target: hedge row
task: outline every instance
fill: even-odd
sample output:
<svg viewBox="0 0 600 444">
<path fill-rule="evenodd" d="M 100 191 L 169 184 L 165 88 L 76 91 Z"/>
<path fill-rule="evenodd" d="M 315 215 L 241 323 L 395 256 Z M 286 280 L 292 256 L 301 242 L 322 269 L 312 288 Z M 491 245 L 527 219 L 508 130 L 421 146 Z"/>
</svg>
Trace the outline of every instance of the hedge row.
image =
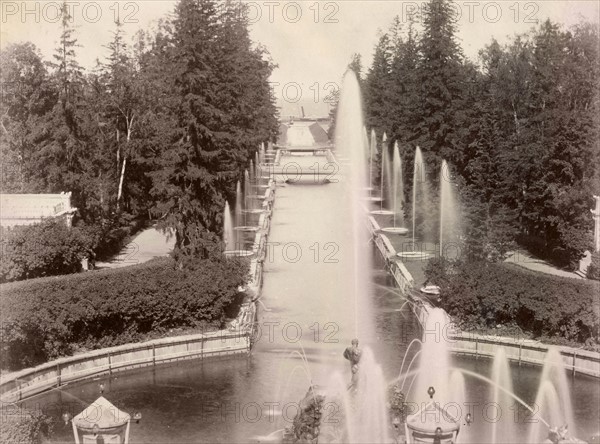
<svg viewBox="0 0 600 444">
<path fill-rule="evenodd" d="M 28 226 L 18 226 L 8 230 L 4 229 L 0 230 L 0 241 L 2 245 L 0 265 L 0 282 L 7 282 L 40 277 L 75 273 L 81 269 L 81 260 L 89 256 L 96 242 L 92 233 L 89 229 L 76 227 L 68 228 L 64 221 L 57 219 L 45 219 L 41 223 Z"/>
<path fill-rule="evenodd" d="M 596 280 L 600 280 L 600 252 L 593 252 L 592 255 L 591 259 L 591 263 L 588 267 L 587 272 L 587 278 L 590 279 Z"/>
<path fill-rule="evenodd" d="M 7 444 L 39 444 L 46 442 L 53 429 L 53 420 L 39 411 L 32 411 L 18 407 L 13 404 L 9 405 L 3 405 L 0 417 L 1 424 L 0 429 L 0 442 Z"/>
<path fill-rule="evenodd" d="M 442 260 L 436 259 L 429 262 L 426 272 L 427 277 L 441 287 L 441 306 L 466 329 L 489 328 L 516 325 L 523 331 L 534 337 L 576 342 L 597 349 L 599 342 L 600 314 L 600 282 L 558 277 L 539 273 L 524 269 L 515 265 L 500 263 L 459 263 L 451 264 Z"/>
<path fill-rule="evenodd" d="M 199 260 L 192 269 L 177 270 L 172 259 L 165 258 L 154 260 L 142 265 L 112 270 L 106 270 L 6 284 L 0 287 L 0 341 L 3 367 L 13 370 L 31 366 L 84 349 L 94 349 L 137 341 L 151 334 L 162 333 L 174 328 L 217 328 L 223 325 L 226 310 L 238 296 L 238 287 L 247 281 L 248 263 L 239 259 Z"/>
</svg>

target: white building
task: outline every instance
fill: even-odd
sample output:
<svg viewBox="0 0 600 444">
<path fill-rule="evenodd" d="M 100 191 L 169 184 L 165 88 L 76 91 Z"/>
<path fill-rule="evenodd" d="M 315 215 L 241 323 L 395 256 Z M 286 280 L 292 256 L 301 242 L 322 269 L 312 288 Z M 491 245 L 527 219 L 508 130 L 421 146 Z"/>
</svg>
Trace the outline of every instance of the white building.
<svg viewBox="0 0 600 444">
<path fill-rule="evenodd" d="M 43 218 L 55 217 L 64 218 L 66 224 L 70 227 L 73 215 L 78 209 L 71 207 L 71 192 L 65 193 L 63 192 L 59 194 L 0 194 L 0 226 L 7 228 L 18 226 L 30 225 L 41 222 Z"/>
</svg>

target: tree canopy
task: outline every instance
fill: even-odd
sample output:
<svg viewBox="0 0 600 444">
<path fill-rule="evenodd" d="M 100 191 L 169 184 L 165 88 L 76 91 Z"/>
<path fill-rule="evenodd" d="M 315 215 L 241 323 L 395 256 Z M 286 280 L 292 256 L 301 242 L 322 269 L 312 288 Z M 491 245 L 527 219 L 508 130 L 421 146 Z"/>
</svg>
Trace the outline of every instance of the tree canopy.
<svg viewBox="0 0 600 444">
<path fill-rule="evenodd" d="M 243 3 L 234 1 L 200 0 L 179 0 L 173 14 L 163 20 L 155 31 L 140 31 L 136 36 L 127 36 L 118 21 L 106 44 L 107 56 L 99 59 L 95 69 L 87 71 L 78 64 L 79 42 L 64 2 L 59 41 L 52 61 L 44 61 L 32 43 L 10 44 L 0 52 L 1 82 L 14 86 L 1 107 L 2 174 L 3 192 L 38 193 L 73 192 L 73 205 L 79 209 L 79 223 L 103 230 L 104 234 L 140 219 L 158 219 L 162 227 L 176 232 L 176 254 L 193 254 L 204 258 L 221 249 L 222 212 L 226 200 L 235 196 L 235 186 L 261 142 L 274 141 L 278 130 L 277 113 L 268 79 L 274 67 L 265 49 L 250 39 Z"/>
<path fill-rule="evenodd" d="M 438 181 L 441 158 L 451 163 L 462 200 L 466 254 L 472 258 L 501 258 L 518 242 L 559 265 L 573 267 L 591 245 L 592 221 L 588 210 L 593 206 L 593 195 L 600 193 L 598 135 L 599 87 L 598 26 L 583 22 L 569 30 L 547 20 L 528 33 L 515 36 L 504 46 L 493 40 L 481 50 L 476 64 L 465 58 L 457 42 L 450 0 L 431 0 L 422 10 L 422 28 L 418 33 L 412 18 L 404 29 L 398 18 L 394 19 L 389 30 L 381 35 L 365 79 L 366 122 L 381 135 L 385 131 L 392 142 L 399 141 L 406 177 L 410 177 L 415 146 L 422 148 L 434 184 Z M 411 201 L 411 184 L 407 183 L 405 189 L 407 202 Z"/>
</svg>

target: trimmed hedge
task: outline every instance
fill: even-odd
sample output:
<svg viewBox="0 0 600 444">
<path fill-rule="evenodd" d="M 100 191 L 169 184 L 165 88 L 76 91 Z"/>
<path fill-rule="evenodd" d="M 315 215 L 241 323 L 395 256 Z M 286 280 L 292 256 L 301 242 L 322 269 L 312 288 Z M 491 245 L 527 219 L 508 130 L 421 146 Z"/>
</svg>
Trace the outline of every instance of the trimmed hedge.
<svg viewBox="0 0 600 444">
<path fill-rule="evenodd" d="M 73 273 L 80 271 L 81 267 L 81 260 L 89 256 L 95 243 L 93 235 L 87 229 L 76 227 L 68 228 L 64 221 L 52 218 L 43 220 L 38 224 L 27 226 L 17 226 L 9 230 L 4 229 L 0 230 L 0 240 L 2 244 L 2 252 L 0 264 L 0 282 L 7 282 L 40 277 Z"/>
<path fill-rule="evenodd" d="M 598 252 L 594 252 L 591 256 L 591 263 L 588 267 L 587 272 L 587 278 L 590 279 L 596 280 L 600 280 L 600 253 Z"/>
<path fill-rule="evenodd" d="M 248 262 L 238 258 L 205 260 L 196 261 L 192 269 L 177 269 L 172 259 L 164 258 L 136 266 L 13 283 L 0 286 L 0 322 L 2 367 L 13 370 L 33 366 L 61 356 L 71 355 L 77 350 L 102 348 L 136 341 L 177 328 L 219 328 L 224 324 L 226 308 L 238 297 L 238 287 L 246 283 L 248 274 Z"/>
<path fill-rule="evenodd" d="M 574 342 L 586 345 L 591 348 L 597 348 L 599 343 L 600 315 L 600 283 L 596 282 L 552 276 L 527 270 L 512 264 L 479 262 L 475 263 L 459 263 L 451 264 L 443 260 L 435 259 L 429 262 L 426 272 L 427 277 L 441 287 L 441 306 L 466 329 L 491 328 L 514 325 L 534 337 L 553 340 L 557 342 Z"/>
<path fill-rule="evenodd" d="M 53 428 L 53 424 L 52 419 L 38 411 L 32 411 L 20 408 L 13 404 L 3 406 L 1 415 L 0 438 L 0 442 L 7 444 L 36 444 L 46 442 Z"/>
</svg>

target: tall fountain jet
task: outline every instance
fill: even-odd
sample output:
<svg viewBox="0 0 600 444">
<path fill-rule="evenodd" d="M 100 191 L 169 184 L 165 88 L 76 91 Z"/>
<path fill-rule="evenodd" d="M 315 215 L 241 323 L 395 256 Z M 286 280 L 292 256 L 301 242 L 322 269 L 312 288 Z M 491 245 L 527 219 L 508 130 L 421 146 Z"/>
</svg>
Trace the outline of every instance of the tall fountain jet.
<svg viewBox="0 0 600 444">
<path fill-rule="evenodd" d="M 492 374 L 492 380 L 494 385 L 491 388 L 493 393 L 491 399 L 495 406 L 507 406 L 515 403 L 513 400 L 506 392 L 500 390 L 501 387 L 511 393 L 513 392 L 513 387 L 509 364 L 504 348 L 500 347 L 496 353 L 493 361 Z M 499 417 L 498 420 L 491 423 L 491 442 L 495 443 L 500 442 L 505 442 L 508 444 L 518 442 L 516 439 L 513 421 L 514 419 L 513 415 L 506 414 Z"/>
<path fill-rule="evenodd" d="M 430 397 L 429 388 L 433 387 L 435 391 L 435 400 L 443 404 L 453 401 L 450 396 L 450 381 L 451 371 L 449 346 L 445 336 L 448 331 L 448 325 L 450 321 L 446 312 L 439 308 L 434 308 L 428 314 L 423 331 L 422 345 L 415 384 L 412 388 L 411 393 L 407 393 L 411 400 L 420 404 L 429 401 Z"/>
<path fill-rule="evenodd" d="M 553 347 L 548 350 L 545 358 L 539 385 L 534 406 L 538 408 L 540 417 L 548 419 L 550 424 L 555 427 L 559 427 L 566 424 L 573 435 L 575 423 L 573 409 L 567 376 L 562 355 L 557 348 Z M 531 426 L 528 442 L 541 442 L 547 434 L 547 429 L 544 424 L 536 423 Z"/>
<path fill-rule="evenodd" d="M 428 191 L 426 174 L 424 161 L 421 149 L 417 146 L 415 153 L 413 177 L 412 202 L 412 235 L 413 249 L 416 244 L 416 229 L 417 209 L 419 212 L 419 216 L 424 217 L 428 203 Z"/>
<path fill-rule="evenodd" d="M 244 172 L 244 209 L 246 212 L 246 214 L 254 209 L 254 202 L 251 197 L 252 195 L 252 191 L 250 183 L 250 176 L 247 168 Z"/>
<path fill-rule="evenodd" d="M 372 129 L 370 137 L 369 154 L 369 180 L 368 185 L 371 186 L 373 185 L 373 167 L 376 156 L 378 152 L 377 147 L 377 143 L 376 134 L 374 129 Z"/>
<path fill-rule="evenodd" d="M 226 251 L 232 251 L 236 250 L 236 240 L 233 222 L 229 204 L 228 202 L 225 203 L 224 214 L 223 241 L 224 241 Z"/>
<path fill-rule="evenodd" d="M 366 168 L 370 168 L 370 157 L 371 153 L 368 133 L 366 128 L 363 124 L 362 141 L 365 153 L 364 154 L 365 156 Z M 370 173 L 367 172 L 367 178 L 365 181 L 365 190 L 369 191 L 373 191 L 372 183 L 370 183 Z M 336 137 L 337 139 L 337 134 Z"/>
<path fill-rule="evenodd" d="M 240 181 L 238 179 L 236 186 L 236 196 L 234 218 L 234 224 L 236 227 L 239 226 L 246 225 L 245 216 L 243 212 L 243 197 L 241 185 Z M 236 242 L 239 247 L 239 233 L 237 231 Z"/>
<path fill-rule="evenodd" d="M 403 225 L 404 220 L 402 210 L 403 212 L 404 188 L 403 181 L 402 162 L 399 151 L 398 141 L 396 141 L 394 145 L 393 155 L 392 170 L 393 177 L 392 181 L 393 185 L 393 210 L 394 214 L 393 225 L 395 227 Z"/>
<path fill-rule="evenodd" d="M 393 215 L 393 193 L 391 173 L 391 163 L 387 148 L 384 141 L 388 139 L 385 133 L 384 133 L 382 145 L 381 159 L 380 180 L 379 188 L 380 188 L 380 209 L 371 211 L 371 214 L 382 215 Z"/>
<path fill-rule="evenodd" d="M 352 246 L 349 252 L 352 256 L 352 268 L 350 272 L 353 280 L 351 292 L 354 306 L 354 320 L 356 337 L 368 344 L 376 339 L 370 311 L 372 303 L 369 272 L 372 268 L 370 261 L 371 256 L 368 231 L 364 229 L 365 212 L 364 205 L 367 195 L 370 159 L 370 145 L 364 139 L 361 95 L 355 73 L 349 69 L 344 76 L 337 116 L 336 139 L 336 150 L 349 160 L 349 164 L 342 172 L 347 183 L 344 188 L 347 192 L 345 203 L 348 207 L 351 224 Z M 359 381 L 353 410 L 347 412 L 346 424 L 348 431 L 346 442 L 388 442 L 387 414 L 385 416 L 385 384 L 380 367 L 366 350 L 359 366 Z M 343 396 L 347 397 L 346 390 L 343 390 Z"/>
<path fill-rule="evenodd" d="M 369 243 L 368 233 L 364 228 L 364 202 L 367 198 L 369 187 L 367 185 L 370 147 L 363 137 L 366 133 L 364 129 L 360 88 L 354 72 L 349 69 L 344 76 L 338 111 L 335 136 L 336 148 L 350 163 L 343 171 L 344 176 L 349 185 L 345 188 L 348 192 L 346 198 L 349 206 L 352 234 L 352 255 L 354 263 L 353 278 L 353 296 L 357 311 L 355 312 L 356 335 L 363 338 L 365 333 L 371 334 L 371 332 L 362 332 L 357 329 L 365 323 L 358 322 L 359 314 L 362 319 L 366 316 L 361 310 L 369 310 L 371 303 L 368 296 L 370 292 L 368 270 L 371 270 L 370 256 L 364 249 Z"/>
<path fill-rule="evenodd" d="M 380 205 L 380 210 L 383 214 L 383 206 L 385 201 L 387 207 L 394 209 L 394 204 L 392 198 L 393 192 L 391 182 L 391 177 L 390 163 L 388 149 L 386 145 L 387 135 L 384 133 L 382 144 L 381 164 L 380 179 L 381 200 Z"/>
<path fill-rule="evenodd" d="M 255 166 L 254 164 L 255 169 L 254 176 L 256 183 L 258 185 L 262 175 L 261 168 L 260 163 L 261 165 L 260 154 L 258 150 L 255 154 Z"/>
<path fill-rule="evenodd" d="M 404 227 L 403 207 L 404 185 L 403 187 L 402 165 L 398 143 L 395 141 L 392 156 L 392 162 L 388 161 L 389 156 L 385 155 L 384 159 L 386 165 L 383 171 L 386 171 L 389 190 L 386 199 L 391 209 L 392 216 L 392 226 L 388 227 L 384 227 L 380 230 L 387 235 L 406 235 L 409 230 Z"/>
<path fill-rule="evenodd" d="M 440 257 L 444 257 L 444 243 L 449 241 L 456 240 L 458 227 L 458 214 L 453 181 L 449 167 L 445 159 L 442 163 L 440 175 L 440 216 L 439 239 Z"/>
</svg>

